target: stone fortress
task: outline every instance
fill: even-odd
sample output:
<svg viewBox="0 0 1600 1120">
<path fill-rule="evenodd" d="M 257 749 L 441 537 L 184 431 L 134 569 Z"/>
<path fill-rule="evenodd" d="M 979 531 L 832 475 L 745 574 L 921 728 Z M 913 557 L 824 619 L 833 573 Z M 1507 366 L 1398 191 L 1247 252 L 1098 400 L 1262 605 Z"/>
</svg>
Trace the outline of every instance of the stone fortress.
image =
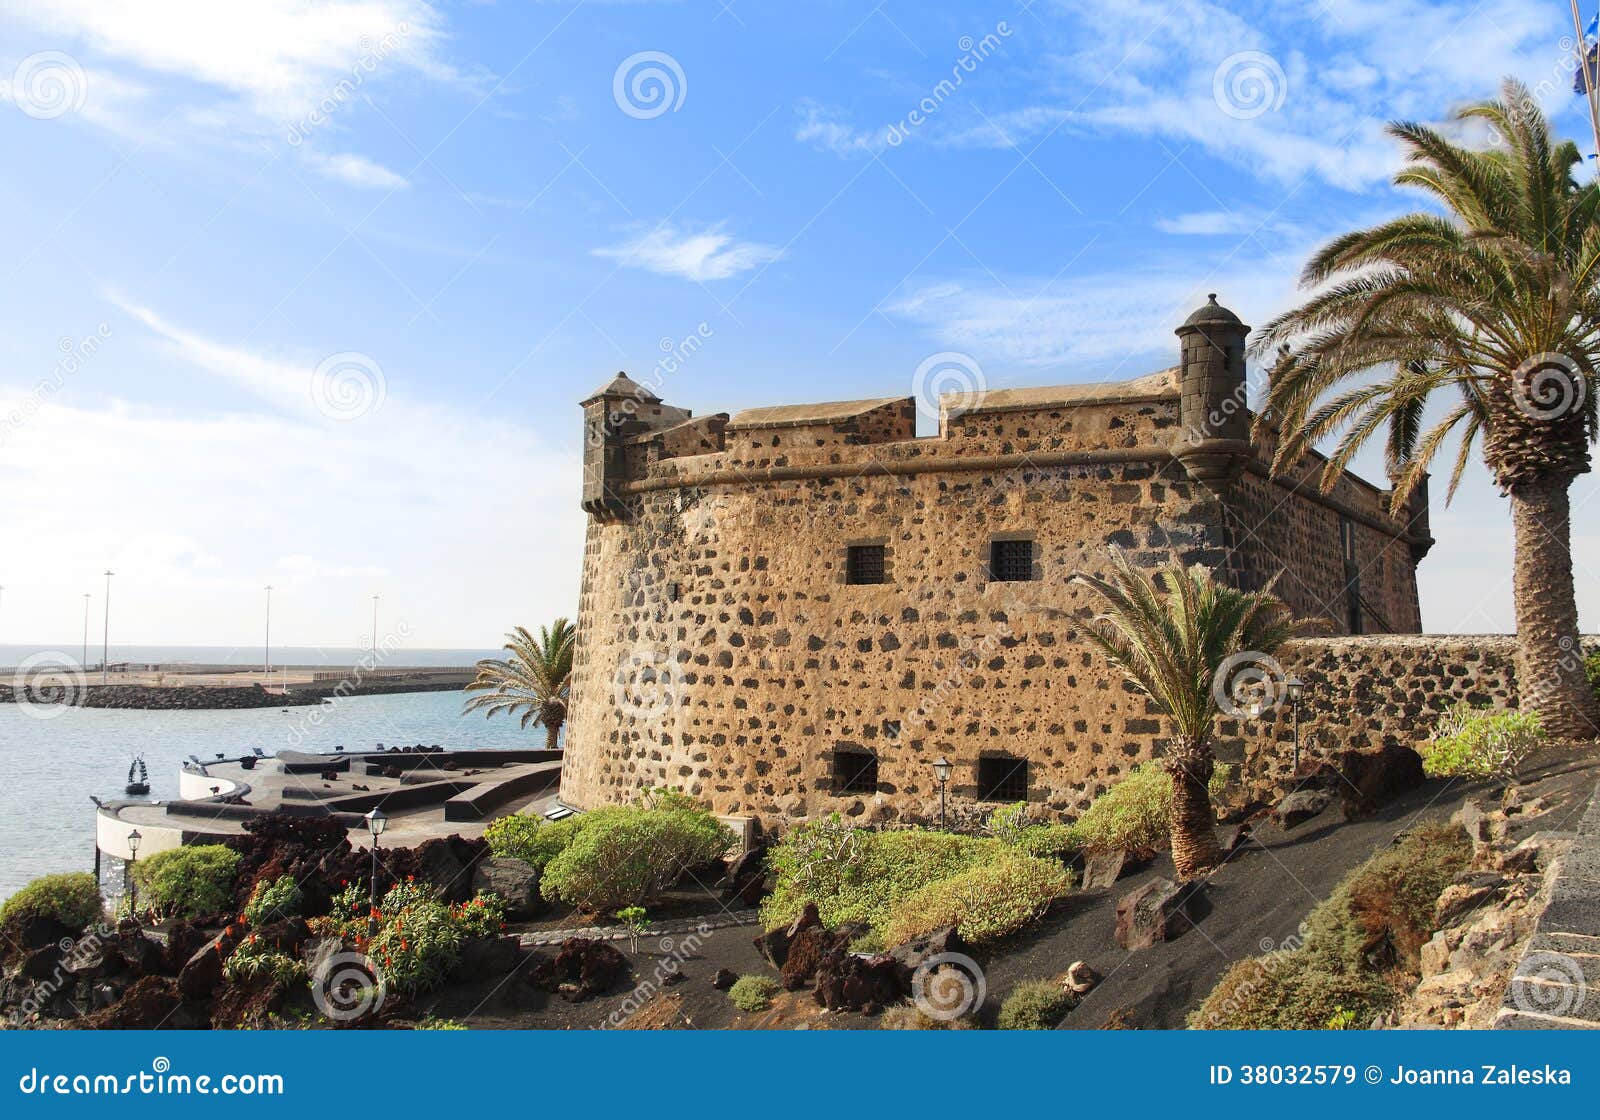
<svg viewBox="0 0 1600 1120">
<path fill-rule="evenodd" d="M 982 391 L 941 397 L 939 433 L 918 438 L 912 397 L 881 398 L 692 416 L 621 373 L 583 403 L 586 440 L 582 500 L 588 519 L 562 799 L 582 809 L 629 799 L 652 786 L 678 786 L 726 814 L 749 814 L 770 827 L 836 810 L 870 823 L 936 819 L 941 794 L 932 763 L 942 757 L 955 765 L 947 790 L 952 810 L 968 813 L 1025 798 L 1039 815 L 1074 814 L 1137 761 L 1160 751 L 1164 720 L 1079 633 L 1092 607 L 1069 573 L 1103 568 L 1113 545 L 1144 565 L 1205 563 L 1234 585 L 1256 588 L 1271 580 L 1298 615 L 1323 617 L 1330 638 L 1298 643 L 1282 660 L 1308 681 L 1303 724 L 1309 742 L 1377 741 L 1446 696 L 1510 700 L 1512 649 L 1467 642 L 1475 670 L 1455 678 L 1443 669 L 1439 639 L 1370 636 L 1421 632 L 1415 569 L 1430 547 L 1426 490 L 1391 512 L 1389 491 L 1346 472 L 1326 494 L 1317 485 L 1324 463 L 1310 460 L 1292 477 L 1270 477 L 1271 445 L 1252 442 L 1245 356 L 1248 327 L 1213 298 L 1178 327 L 1179 365 L 1125 382 Z M 1289 717 L 1275 709 L 1222 723 L 1219 754 L 1261 774 L 1287 768 Z M 1357 717 L 1349 700 L 1360 689 L 1379 689 L 1376 715 Z"/>
</svg>

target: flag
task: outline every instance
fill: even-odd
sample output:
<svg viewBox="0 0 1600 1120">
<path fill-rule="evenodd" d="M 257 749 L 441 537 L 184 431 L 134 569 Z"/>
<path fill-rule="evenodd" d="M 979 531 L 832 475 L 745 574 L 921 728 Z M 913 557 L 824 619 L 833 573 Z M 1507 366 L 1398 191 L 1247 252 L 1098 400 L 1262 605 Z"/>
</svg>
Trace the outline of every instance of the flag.
<svg viewBox="0 0 1600 1120">
<path fill-rule="evenodd" d="M 1575 71 L 1572 85 L 1573 93 L 1579 95 L 1587 94 L 1591 88 L 1600 89 L 1600 45 L 1590 41 L 1584 51 L 1583 59 Z"/>
<path fill-rule="evenodd" d="M 1591 88 L 1600 88 L 1600 9 L 1584 29 L 1581 45 L 1582 60 L 1575 72 L 1572 86 L 1574 94 L 1583 95 L 1589 92 Z"/>
</svg>

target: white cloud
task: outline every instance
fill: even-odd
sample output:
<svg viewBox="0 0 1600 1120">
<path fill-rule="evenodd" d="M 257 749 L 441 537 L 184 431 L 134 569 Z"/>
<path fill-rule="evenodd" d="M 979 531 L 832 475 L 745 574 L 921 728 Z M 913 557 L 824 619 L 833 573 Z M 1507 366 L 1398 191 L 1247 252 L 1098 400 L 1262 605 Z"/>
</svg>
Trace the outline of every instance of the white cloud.
<svg viewBox="0 0 1600 1120">
<path fill-rule="evenodd" d="M 1156 228 L 1167 233 L 1188 236 L 1209 236 L 1252 233 L 1261 226 L 1262 219 L 1259 214 L 1223 211 L 1218 210 L 1180 214 L 1169 218 L 1160 218 L 1155 221 Z"/>
<path fill-rule="evenodd" d="M 685 230 L 666 225 L 659 226 L 619 245 L 591 250 L 592 255 L 618 261 L 620 265 L 701 282 L 728 278 L 780 259 L 782 252 L 778 247 L 757 242 L 739 241 L 724 231 L 723 223 L 697 230 Z"/>
<path fill-rule="evenodd" d="M 1248 322 L 1259 323 L 1286 306 L 1293 297 L 1303 254 L 1297 247 L 1267 256 L 1262 246 L 1253 242 L 1232 255 L 1222 254 L 1209 270 L 1197 268 L 1192 258 L 1183 257 L 1115 273 L 1082 273 L 1045 280 L 1033 277 L 951 279 L 924 285 L 886 304 L 886 310 L 924 328 L 942 347 L 970 354 L 985 366 L 1056 366 L 1093 380 L 1135 376 L 1176 362 L 1175 327 L 1212 292 Z"/>
<path fill-rule="evenodd" d="M 315 170 L 327 177 L 357 188 L 392 191 L 408 187 L 408 181 L 401 175 L 375 162 L 355 154 L 336 154 L 330 155 L 308 151 L 306 155 L 307 161 Z"/>
<path fill-rule="evenodd" d="M 234 94 L 265 118 L 288 123 L 326 93 L 331 84 L 349 75 L 365 56 L 382 55 L 381 65 L 402 65 L 443 79 L 455 73 L 434 54 L 443 36 L 441 17 L 426 0 L 235 0 L 146 0 L 138 4 L 114 4 L 96 0 L 0 0 L 0 8 L 12 22 L 78 41 L 92 53 L 151 72 L 186 77 Z"/>
<path fill-rule="evenodd" d="M 107 4 L 91 0 L 0 0 L 0 17 L 29 30 L 25 40 L 70 56 L 86 88 L 76 117 L 143 144 L 204 144 L 221 149 L 266 141 L 287 144 L 314 174 L 357 188 L 391 190 L 406 185 L 401 175 L 362 155 L 319 150 L 326 135 L 346 127 L 342 118 L 380 87 L 415 80 L 477 88 L 439 55 L 446 38 L 442 17 L 427 0 L 231 0 L 152 0 L 136 5 Z"/>
<path fill-rule="evenodd" d="M 794 139 L 843 158 L 871 155 L 884 149 L 886 145 L 886 130 L 870 131 L 856 129 L 844 120 L 840 111 L 810 100 L 803 100 L 797 108 L 799 120 Z"/>
</svg>

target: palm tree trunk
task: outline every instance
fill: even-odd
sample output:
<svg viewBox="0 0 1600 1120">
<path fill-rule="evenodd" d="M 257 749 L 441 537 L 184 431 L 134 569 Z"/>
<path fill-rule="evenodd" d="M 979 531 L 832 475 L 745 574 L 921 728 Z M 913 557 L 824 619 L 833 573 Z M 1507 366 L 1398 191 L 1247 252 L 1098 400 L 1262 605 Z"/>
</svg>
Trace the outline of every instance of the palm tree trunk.
<svg viewBox="0 0 1600 1120">
<path fill-rule="evenodd" d="M 1170 745 L 1163 762 L 1172 779 L 1172 797 L 1170 826 L 1172 854 L 1177 876 L 1182 880 L 1192 879 L 1221 862 L 1221 853 L 1215 830 L 1215 817 L 1210 803 L 1208 787 L 1214 768 L 1214 760 L 1209 744 L 1203 739 L 1176 738 Z"/>
<path fill-rule="evenodd" d="M 1515 535 L 1514 596 L 1517 632 L 1518 687 L 1521 709 L 1539 712 L 1545 730 L 1553 737 L 1572 740 L 1594 739 L 1600 731 L 1600 705 L 1586 678 L 1579 638 L 1570 543 L 1569 479 L 1544 479 L 1510 488 Z"/>
<path fill-rule="evenodd" d="M 548 750 L 556 750 L 559 746 L 559 738 L 561 725 L 560 721 L 546 723 L 547 744 L 546 745 Z"/>
</svg>

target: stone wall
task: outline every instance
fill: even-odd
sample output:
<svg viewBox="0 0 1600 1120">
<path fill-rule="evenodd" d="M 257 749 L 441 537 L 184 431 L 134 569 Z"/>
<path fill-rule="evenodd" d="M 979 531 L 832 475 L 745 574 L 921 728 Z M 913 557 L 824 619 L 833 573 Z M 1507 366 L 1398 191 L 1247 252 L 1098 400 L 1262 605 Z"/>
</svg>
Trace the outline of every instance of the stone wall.
<svg viewBox="0 0 1600 1120">
<path fill-rule="evenodd" d="M 1290 644 L 1277 659 L 1282 671 L 1277 680 L 1296 676 L 1306 684 L 1299 708 L 1302 749 L 1312 752 L 1350 746 L 1413 745 L 1430 732 L 1440 713 L 1460 702 L 1499 709 L 1516 708 L 1515 639 L 1506 635 L 1387 635 L 1306 640 Z M 1260 779 L 1288 776 L 1294 741 L 1294 705 L 1282 701 L 1258 718 L 1219 720 L 1219 756 L 1245 763 L 1250 777 Z M 1600 649 L 1600 638 L 1584 639 L 1585 652 Z"/>
</svg>

